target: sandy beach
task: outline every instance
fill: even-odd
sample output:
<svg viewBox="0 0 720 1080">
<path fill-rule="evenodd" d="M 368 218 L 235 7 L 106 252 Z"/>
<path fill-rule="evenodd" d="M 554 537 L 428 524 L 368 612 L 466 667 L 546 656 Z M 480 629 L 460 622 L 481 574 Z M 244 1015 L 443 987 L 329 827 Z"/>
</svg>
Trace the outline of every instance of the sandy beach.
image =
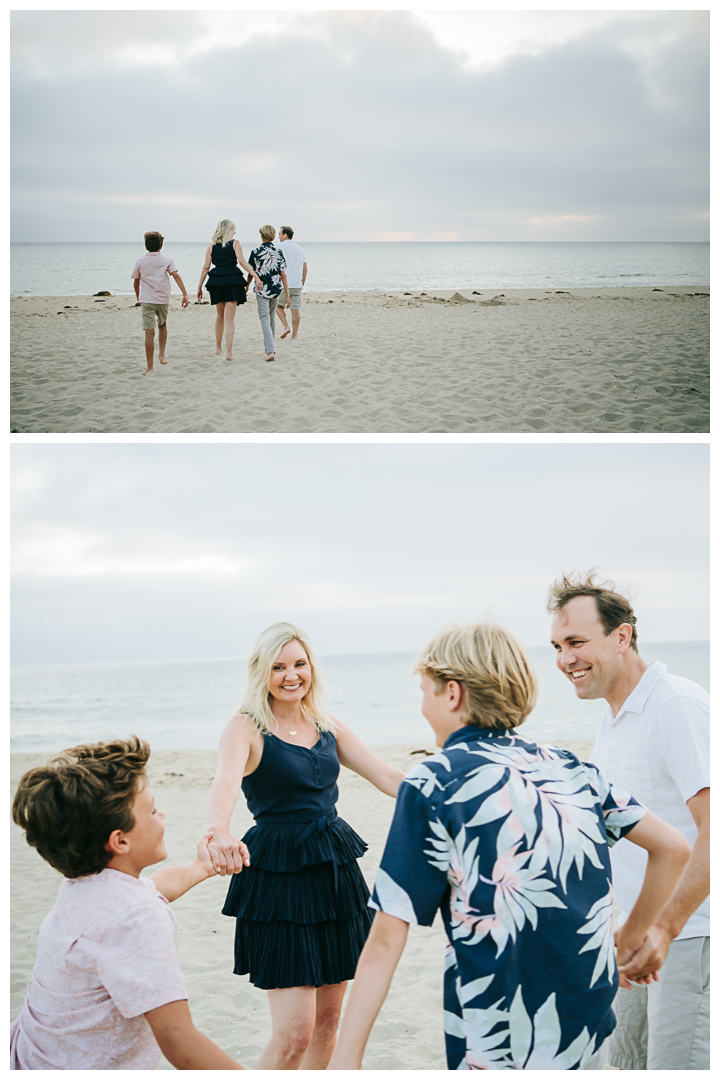
<svg viewBox="0 0 720 1080">
<path fill-rule="evenodd" d="M 217 878 L 198 886 L 173 904 L 179 925 L 180 954 L 192 1015 L 197 1026 L 246 1066 L 252 1067 L 270 1035 L 270 1021 L 266 994 L 232 973 L 233 921 L 220 913 L 228 881 Z M 387 1000 L 372 1031 L 364 1061 L 366 1070 L 446 1070 L 442 1025 L 442 982 L 444 935 L 439 915 L 431 928 L 410 927 L 409 940 Z M 150 759 L 150 778 L 157 805 L 166 812 L 168 864 L 181 864 L 195 857 L 195 845 L 206 825 L 206 800 L 215 765 L 215 750 L 156 751 Z M 26 844 L 22 831 L 13 825 L 11 843 L 11 1020 L 19 1014 L 34 962 L 37 931 L 53 903 L 62 878 Z M 395 803 L 355 774 L 341 769 L 339 812 L 366 839 L 370 848 L 360 863 L 367 881 L 372 886 Z M 433 751 L 432 742 L 375 748 L 385 758 L 405 771 Z M 24 770 L 46 762 L 51 754 L 11 754 L 11 797 Z M 239 835 L 253 822 L 244 805 L 237 807 L 232 825 Z M 585 759 L 591 750 L 591 742 L 557 742 Z M 173 1068 L 163 1059 L 160 1068 Z"/>
<path fill-rule="evenodd" d="M 237 311 L 234 363 L 215 356 L 212 308 L 193 304 L 184 312 L 174 291 L 169 318 L 168 365 L 144 378 L 143 334 L 133 296 L 11 299 L 11 431 L 19 433 L 176 433 L 647 432 L 705 432 L 709 430 L 709 290 L 698 287 L 667 287 L 545 290 L 465 290 L 461 293 L 308 293 L 304 298 L 299 341 L 277 341 L 277 361 L 266 364 L 254 300 Z"/>
</svg>

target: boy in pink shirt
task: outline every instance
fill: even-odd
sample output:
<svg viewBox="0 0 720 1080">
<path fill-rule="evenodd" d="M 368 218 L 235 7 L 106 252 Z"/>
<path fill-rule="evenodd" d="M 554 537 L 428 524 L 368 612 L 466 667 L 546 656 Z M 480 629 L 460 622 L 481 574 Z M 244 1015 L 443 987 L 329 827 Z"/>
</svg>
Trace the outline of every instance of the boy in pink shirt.
<svg viewBox="0 0 720 1080">
<path fill-rule="evenodd" d="M 164 239 L 158 231 L 148 231 L 144 235 L 147 254 L 135 263 L 131 276 L 142 313 L 142 326 L 145 332 L 145 346 L 147 365 L 143 375 L 153 371 L 153 360 L 156 317 L 159 330 L 158 348 L 160 364 L 166 364 L 165 353 L 167 337 L 167 317 L 171 291 L 170 277 L 174 278 L 182 292 L 182 308 L 188 307 L 189 301 L 187 292 L 173 260 L 161 254 Z"/>
<path fill-rule="evenodd" d="M 215 873 L 207 853 L 207 835 L 198 843 L 198 857 L 187 866 L 162 868 L 150 877 L 140 878 L 141 870 L 166 858 L 163 813 L 156 809 L 144 770 L 150 753 L 148 744 L 133 735 L 127 740 L 81 746 L 63 752 L 46 766 L 30 770 L 21 779 L 13 806 L 13 818 L 26 832 L 27 842 L 68 879 L 61 886 L 55 906 L 40 927 L 36 962 L 22 1012 L 11 1027 L 11 1070 L 136 1070 L 157 1068 L 161 1050 L 176 1069 L 236 1069 L 243 1068 L 193 1026 L 177 952 L 177 925 L 168 903 Z"/>
</svg>

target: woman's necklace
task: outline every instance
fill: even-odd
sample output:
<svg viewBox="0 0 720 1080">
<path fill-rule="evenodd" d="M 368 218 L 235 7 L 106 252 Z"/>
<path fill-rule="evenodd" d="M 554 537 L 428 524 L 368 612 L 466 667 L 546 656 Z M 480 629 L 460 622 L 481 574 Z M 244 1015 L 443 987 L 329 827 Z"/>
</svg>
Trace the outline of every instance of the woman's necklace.
<svg viewBox="0 0 720 1080">
<path fill-rule="evenodd" d="M 293 736 L 297 735 L 299 729 L 292 730 L 286 729 L 288 728 L 283 728 L 289 736 Z M 304 709 L 301 703 L 300 709 L 301 707 L 301 713 L 304 714 Z M 276 717 L 276 721 L 279 725 L 279 722 Z"/>
</svg>

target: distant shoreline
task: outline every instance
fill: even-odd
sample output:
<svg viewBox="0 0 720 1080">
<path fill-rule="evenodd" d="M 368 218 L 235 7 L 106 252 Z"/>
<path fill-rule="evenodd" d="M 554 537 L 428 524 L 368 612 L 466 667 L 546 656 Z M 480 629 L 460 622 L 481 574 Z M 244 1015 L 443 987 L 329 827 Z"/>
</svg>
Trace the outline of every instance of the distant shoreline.
<svg viewBox="0 0 720 1080">
<path fill-rule="evenodd" d="M 454 292 L 469 293 L 476 291 L 484 294 L 502 292 L 513 299 L 526 299 L 535 293 L 610 294 L 639 291 L 681 289 L 691 293 L 695 290 L 710 291 L 710 284 L 667 283 L 659 285 L 574 286 L 545 284 L 534 287 L 513 288 L 501 285 L 488 286 L 462 285 L 446 288 L 430 286 L 386 289 L 376 288 L 355 288 L 339 287 L 322 289 L 316 288 L 304 290 L 305 298 L 311 300 L 316 293 L 325 296 L 361 295 L 384 296 L 400 299 L 408 295 L 417 298 L 424 292 L 431 296 L 449 299 Z M 58 301 L 82 298 L 95 300 L 98 296 L 85 291 L 79 291 L 62 295 L 54 293 L 10 293 L 10 300 L 49 300 Z M 110 293 L 109 298 L 131 298 L 135 295 L 131 289 L 125 292 Z M 179 300 L 181 295 L 174 286 L 171 300 Z"/>
</svg>

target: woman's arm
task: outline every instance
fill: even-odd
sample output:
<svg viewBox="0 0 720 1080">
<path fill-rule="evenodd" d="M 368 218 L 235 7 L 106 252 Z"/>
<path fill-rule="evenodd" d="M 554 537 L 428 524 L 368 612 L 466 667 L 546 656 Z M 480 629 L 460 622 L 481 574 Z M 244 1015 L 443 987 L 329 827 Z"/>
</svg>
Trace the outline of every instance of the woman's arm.
<svg viewBox="0 0 720 1080">
<path fill-rule="evenodd" d="M 198 300 L 202 300 L 202 291 L 203 285 L 211 264 L 211 244 L 207 249 L 204 264 L 202 270 L 197 292 Z"/>
<path fill-rule="evenodd" d="M 258 286 L 262 287 L 262 283 L 259 277 L 255 271 L 245 260 L 242 251 L 241 245 L 238 241 L 234 241 L 234 249 L 240 266 L 248 272 L 248 274 L 254 278 Z"/>
<path fill-rule="evenodd" d="M 352 730 L 336 718 L 332 717 L 334 725 L 333 732 L 336 738 L 340 763 L 369 781 L 381 791 L 390 796 L 395 798 L 400 781 L 405 777 L 400 770 L 384 761 L 368 748 Z"/>
<path fill-rule="evenodd" d="M 196 885 L 209 877 L 217 876 L 208 849 L 208 842 L 212 839 L 212 835 L 208 833 L 202 837 L 197 846 L 197 856 L 194 861 L 184 866 L 162 868 L 150 876 L 159 892 L 170 902 L 174 901 Z M 244 865 L 249 865 L 250 860 L 246 845 L 238 841 Z"/>
<path fill-rule="evenodd" d="M 360 1070 L 366 1044 L 374 1022 L 386 997 L 396 968 L 405 946 L 408 930 L 408 923 L 383 912 L 376 912 L 372 928 L 359 960 L 346 1012 L 335 1050 L 328 1066 L 328 1070 Z"/>
<path fill-rule="evenodd" d="M 647 866 L 641 891 L 626 921 L 616 933 L 617 959 L 621 977 L 621 985 L 628 985 L 624 968 L 642 945 L 648 931 L 668 901 L 690 855 L 690 846 L 687 840 L 675 829 L 656 815 L 649 811 L 624 838 L 647 850 L 648 855 Z M 658 965 L 650 966 L 645 970 L 635 972 L 632 977 L 637 980 L 650 981 L 655 977 Z"/>
<path fill-rule="evenodd" d="M 246 717 L 237 714 L 226 725 L 220 740 L 216 773 L 211 789 L 208 802 L 209 827 L 207 832 L 213 835 L 208 847 L 212 864 L 220 876 L 240 872 L 244 861 L 240 841 L 230 833 L 230 819 L 241 790 L 242 780 L 251 750 L 251 742 L 254 731 Z"/>
<path fill-rule="evenodd" d="M 187 1000 L 179 1000 L 159 1007 L 144 1014 L 162 1052 L 170 1063 L 178 1070 L 226 1070 L 243 1068 L 206 1036 L 194 1027 Z"/>
</svg>

